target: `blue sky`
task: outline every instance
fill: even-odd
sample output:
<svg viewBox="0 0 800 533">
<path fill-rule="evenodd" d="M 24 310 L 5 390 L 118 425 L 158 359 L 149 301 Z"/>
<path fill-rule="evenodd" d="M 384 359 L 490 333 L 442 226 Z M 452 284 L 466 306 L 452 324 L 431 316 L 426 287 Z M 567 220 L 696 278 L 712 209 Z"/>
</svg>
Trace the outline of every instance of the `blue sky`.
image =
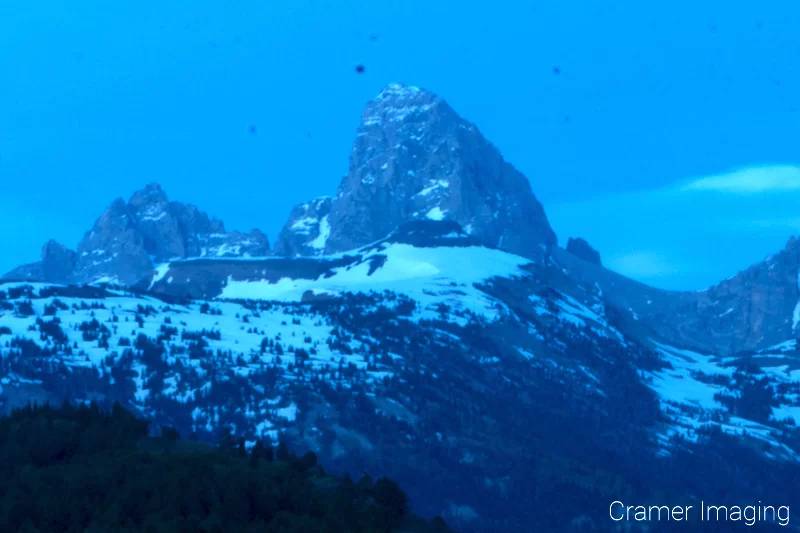
<svg viewBox="0 0 800 533">
<path fill-rule="evenodd" d="M 563 244 L 568 236 L 583 236 L 599 249 L 609 266 L 638 279 L 669 288 L 701 289 L 780 249 L 791 234 L 800 233 L 800 147 L 800 2 L 656 2 L 622 1 L 459 2 L 457 9 L 443 0 L 141 1 L 84 0 L 80 2 L 3 0 L 0 13 L 0 271 L 37 258 L 42 244 L 51 236 L 72 247 L 115 196 L 127 197 L 147 182 L 161 182 L 172 199 L 191 202 L 224 220 L 228 229 L 262 228 L 273 240 L 293 205 L 316 195 L 332 194 L 347 169 L 349 152 L 364 104 L 389 82 L 397 81 L 432 89 L 477 126 L 529 178 Z M 356 75 L 354 65 L 363 63 L 367 72 Z"/>
</svg>

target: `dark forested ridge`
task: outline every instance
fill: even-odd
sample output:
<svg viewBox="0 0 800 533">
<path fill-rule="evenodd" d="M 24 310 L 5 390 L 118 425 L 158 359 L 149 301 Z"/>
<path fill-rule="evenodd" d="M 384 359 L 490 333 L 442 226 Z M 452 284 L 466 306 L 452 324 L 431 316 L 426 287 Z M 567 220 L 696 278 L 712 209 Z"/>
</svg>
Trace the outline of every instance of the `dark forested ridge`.
<svg viewBox="0 0 800 533">
<path fill-rule="evenodd" d="M 155 437 L 148 423 L 116 404 L 106 411 L 95 404 L 64 405 L 58 408 L 31 405 L 14 410 L 0 421 L 0 532 L 264 532 L 303 533 L 366 532 L 442 533 L 451 531 L 441 517 L 426 521 L 411 512 L 406 494 L 392 479 L 363 477 L 358 482 L 326 473 L 312 451 L 298 457 L 283 440 L 277 447 L 260 440 L 248 450 L 243 440 L 221 432 L 216 446 L 190 440 L 181 440 L 177 431 L 163 426 Z M 680 454 L 663 462 L 661 473 L 651 470 L 653 465 L 614 474 L 606 470 L 613 465 L 592 465 L 590 458 L 579 464 L 552 453 L 531 458 L 530 464 L 516 465 L 527 473 L 531 483 L 526 490 L 494 505 L 500 510 L 517 497 L 528 500 L 531 513 L 525 517 L 531 531 L 621 531 L 619 523 L 600 517 L 598 511 L 617 499 L 633 505 L 700 505 L 684 491 L 690 487 L 719 503 L 756 504 L 740 499 L 743 489 L 759 489 L 788 505 L 797 469 L 793 466 L 764 473 L 762 481 L 733 476 L 719 479 L 717 463 L 742 464 L 755 460 L 750 450 L 733 443 L 729 436 L 709 433 L 703 454 Z M 738 527 L 759 531 L 797 530 L 769 523 L 695 522 L 649 523 L 650 531 L 731 531 Z M 447 475 L 430 480 L 430 486 L 448 484 Z M 582 509 L 588 513 L 565 524 L 563 517 L 577 515 Z M 517 517 L 509 516 L 509 526 L 518 528 Z"/>
<path fill-rule="evenodd" d="M 450 532 L 443 519 L 422 520 L 409 511 L 407 497 L 394 481 L 383 477 L 375 481 L 366 476 L 357 482 L 325 473 L 312 452 L 298 457 L 282 442 L 277 448 L 260 441 L 248 451 L 243 442 L 221 434 L 218 447 L 180 439 L 176 431 L 162 427 L 159 437 L 148 436 L 149 424 L 117 405 L 106 411 L 95 405 L 63 406 L 59 408 L 30 406 L 16 410 L 0 421 L 0 531 L 37 532 L 286 532 L 322 533 L 329 532 Z"/>
</svg>

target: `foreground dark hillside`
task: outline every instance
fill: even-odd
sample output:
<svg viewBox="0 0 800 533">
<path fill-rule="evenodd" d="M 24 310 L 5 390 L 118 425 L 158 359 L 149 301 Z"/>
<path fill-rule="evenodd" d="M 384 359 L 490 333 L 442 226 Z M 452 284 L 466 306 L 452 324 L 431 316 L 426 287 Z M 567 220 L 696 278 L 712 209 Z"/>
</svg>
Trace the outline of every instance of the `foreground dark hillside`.
<svg viewBox="0 0 800 533">
<path fill-rule="evenodd" d="M 250 451 L 230 436 L 220 435 L 220 445 L 216 447 L 179 439 L 177 433 L 165 427 L 159 437 L 148 437 L 148 424 L 117 405 L 105 413 L 95 405 L 74 407 L 67 404 L 57 409 L 46 406 L 18 409 L 0 421 L 0 531 L 39 532 L 285 532 L 449 532 L 443 520 L 424 521 L 409 512 L 406 495 L 393 481 L 385 478 L 374 481 L 367 476 L 356 482 L 324 473 L 313 452 L 297 458 L 283 443 L 276 449 L 259 441 Z"/>
</svg>

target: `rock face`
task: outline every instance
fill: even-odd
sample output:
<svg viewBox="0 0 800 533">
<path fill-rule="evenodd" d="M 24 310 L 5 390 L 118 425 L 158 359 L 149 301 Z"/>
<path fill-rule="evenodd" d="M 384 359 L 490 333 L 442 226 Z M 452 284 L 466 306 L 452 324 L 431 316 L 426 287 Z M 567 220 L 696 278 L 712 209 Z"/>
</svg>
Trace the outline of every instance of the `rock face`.
<svg viewBox="0 0 800 533">
<path fill-rule="evenodd" d="M 269 254 L 269 243 L 267 237 L 257 229 L 247 235 L 237 232 L 226 232 L 223 222 L 212 218 L 194 206 L 169 201 L 159 184 L 150 184 L 133 195 L 128 203 L 120 199 L 114 201 L 80 242 L 76 253 L 53 241 L 44 246 L 41 262 L 20 267 L 5 275 L 4 279 L 28 279 L 52 282 L 85 284 L 99 282 L 115 282 L 125 285 L 134 284 L 152 270 L 153 266 L 170 260 L 194 257 L 236 257 L 263 256 Z"/>
<path fill-rule="evenodd" d="M 54 240 L 50 240 L 42 248 L 40 261 L 18 267 L 5 275 L 2 279 L 21 280 L 46 280 L 59 283 L 68 282 L 77 262 L 77 256 L 76 252 L 67 248 Z"/>
<path fill-rule="evenodd" d="M 694 293 L 692 298 L 673 311 L 673 317 L 668 322 L 674 329 L 670 334 L 687 342 L 691 338 L 702 339 L 709 348 L 719 353 L 731 354 L 736 352 L 764 349 L 800 336 L 800 240 L 793 237 L 788 242 L 785 248 L 772 256 L 707 290 Z"/>
<path fill-rule="evenodd" d="M 65 279 L 74 268 L 77 263 L 77 256 L 76 252 L 68 248 L 53 240 L 49 240 L 42 249 L 42 257 L 41 266 L 43 276 L 48 279 Z"/>
<path fill-rule="evenodd" d="M 441 247 L 447 247 L 456 248 L 460 247 L 481 246 L 481 240 L 465 232 L 457 222 L 449 221 L 418 220 L 405 223 L 401 225 L 382 242 L 408 244 L 418 248 Z"/>
<path fill-rule="evenodd" d="M 590 263 L 597 265 L 602 265 L 599 252 L 592 247 L 588 242 L 581 238 L 569 238 L 566 248 L 566 251 Z"/>
<path fill-rule="evenodd" d="M 384 89 L 365 109 L 350 158 L 350 168 L 340 185 L 336 197 L 322 204 L 312 203 L 296 208 L 278 240 L 275 251 L 286 255 L 310 253 L 314 255 L 347 251 L 383 238 L 405 222 L 415 220 L 452 220 L 487 245 L 536 260 L 545 256 L 557 240 L 543 209 L 533 194 L 528 180 L 501 156 L 498 150 L 485 139 L 474 125 L 464 120 L 443 100 L 430 92 L 415 87 L 393 84 Z M 320 205 L 319 214 L 312 209 L 311 205 Z"/>
<path fill-rule="evenodd" d="M 660 290 L 633 281 L 604 269 L 592 268 L 572 254 L 561 250 L 556 251 L 557 263 L 568 270 L 571 278 L 600 286 L 607 302 L 617 308 L 626 319 L 642 327 L 643 335 L 650 337 L 655 335 L 676 345 L 724 356 L 768 349 L 800 337 L 800 240 L 792 237 L 783 250 L 706 290 L 689 292 L 677 292 Z"/>
<path fill-rule="evenodd" d="M 289 220 L 279 235 L 275 245 L 274 253 L 287 257 L 302 256 L 313 256 L 323 253 L 327 239 L 330 233 L 329 215 L 333 199 L 329 197 L 321 197 L 295 207 L 290 214 Z"/>
</svg>

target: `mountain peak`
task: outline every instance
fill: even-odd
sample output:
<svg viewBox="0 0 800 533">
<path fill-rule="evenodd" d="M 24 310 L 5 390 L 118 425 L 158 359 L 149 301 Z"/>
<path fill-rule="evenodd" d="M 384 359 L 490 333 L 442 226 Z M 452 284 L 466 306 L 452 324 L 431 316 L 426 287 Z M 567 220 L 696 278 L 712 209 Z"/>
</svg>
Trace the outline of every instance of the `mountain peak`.
<svg viewBox="0 0 800 533">
<path fill-rule="evenodd" d="M 144 204 L 165 204 L 169 202 L 166 194 L 162 187 L 157 183 L 150 183 L 140 190 L 135 192 L 131 197 L 128 205 L 137 206 Z"/>
<path fill-rule="evenodd" d="M 21 266 L 7 274 L 4 278 L 26 279 L 50 282 L 88 284 L 100 281 L 112 281 L 125 285 L 134 284 L 151 271 L 154 265 L 176 259 L 196 257 L 235 257 L 264 256 L 269 254 L 269 241 L 261 231 L 255 229 L 248 234 L 226 231 L 222 222 L 212 218 L 192 205 L 169 201 L 162 187 L 156 183 L 151 183 L 133 194 L 127 203 L 121 198 L 115 199 L 97 220 L 78 245 L 77 253 L 51 240 L 43 247 L 42 258 L 39 262 Z"/>
<path fill-rule="evenodd" d="M 556 240 L 542 207 L 532 192 L 530 184 L 471 123 L 461 117 L 442 99 L 431 92 L 417 87 L 394 83 L 384 88 L 376 98 L 367 103 L 351 152 L 349 171 L 340 183 L 336 197 L 311 212 L 305 205 L 295 208 L 275 247 L 283 255 L 316 255 L 353 250 L 381 239 L 406 222 L 417 220 L 449 220 L 457 222 L 465 231 L 486 245 L 536 260 L 545 256 Z"/>
<path fill-rule="evenodd" d="M 380 91 L 380 93 L 369 104 L 380 104 L 407 102 L 421 102 L 442 101 L 433 92 L 415 86 L 398 83 L 390 83 Z"/>
<path fill-rule="evenodd" d="M 131 222 L 130 211 L 128 206 L 122 198 L 116 198 L 95 222 L 92 232 L 121 231 L 130 226 Z"/>
<path fill-rule="evenodd" d="M 410 86 L 398 83 L 392 83 L 387 86 L 372 100 L 366 106 L 362 116 L 362 127 L 378 126 L 385 127 L 390 124 L 424 120 L 428 117 L 427 112 L 445 102 L 432 92 L 414 86 Z"/>
</svg>

